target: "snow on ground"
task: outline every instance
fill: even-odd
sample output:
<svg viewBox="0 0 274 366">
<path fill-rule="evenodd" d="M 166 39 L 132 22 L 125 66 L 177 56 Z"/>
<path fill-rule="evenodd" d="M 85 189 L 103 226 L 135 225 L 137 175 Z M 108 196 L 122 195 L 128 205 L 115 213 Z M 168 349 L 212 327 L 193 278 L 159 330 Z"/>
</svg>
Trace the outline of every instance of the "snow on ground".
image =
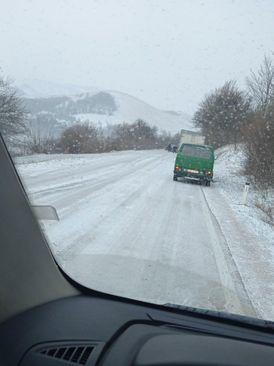
<svg viewBox="0 0 274 366">
<path fill-rule="evenodd" d="M 215 166 L 215 182 L 212 190 L 205 191 L 205 193 L 209 206 L 216 220 L 225 239 L 230 256 L 232 257 L 240 276 L 239 279 L 243 284 L 247 293 L 258 313 L 261 317 L 266 318 L 273 319 L 274 315 L 274 287 L 273 283 L 274 275 L 274 227 L 264 221 L 266 217 L 256 206 L 256 202 L 261 199 L 261 193 L 251 184 L 248 198 L 247 205 L 243 205 L 243 190 L 245 183 L 248 179 L 243 175 L 243 171 L 245 158 L 243 148 L 239 145 L 235 151 L 234 146 L 227 146 L 216 151 L 217 158 Z M 273 191 L 270 190 L 266 204 L 272 205 L 274 201 Z"/>
<path fill-rule="evenodd" d="M 241 194 L 241 180 L 233 154 L 229 149 L 220 152 L 216 164 L 216 182 L 210 187 L 172 181 L 172 174 L 175 155 L 164 151 L 129 151 L 88 155 L 58 155 L 17 158 L 17 164 L 31 198 L 37 204 L 50 204 L 56 207 L 61 221 L 43 223 L 53 251 L 58 261 L 67 273 L 84 285 L 101 291 L 158 303 L 174 303 L 225 311 L 274 320 L 274 258 L 270 234 L 261 235 L 264 225 L 255 214 L 256 230 L 247 223 L 246 215 L 251 214 L 251 208 L 238 206 L 237 201 Z M 238 167 L 242 159 L 239 154 Z"/>
<path fill-rule="evenodd" d="M 178 133 L 181 129 L 192 130 L 196 130 L 191 120 L 191 117 L 185 113 L 181 112 L 176 113 L 172 113 L 158 109 L 139 99 L 128 94 L 116 91 L 105 91 L 110 94 L 114 99 L 118 109 L 111 115 L 107 115 L 93 113 L 77 114 L 74 117 L 82 121 L 92 121 L 96 123 L 100 123 L 104 128 L 108 125 L 116 125 L 123 122 L 132 123 L 141 118 L 152 126 L 156 126 L 161 131 L 167 131 L 173 134 Z"/>
<path fill-rule="evenodd" d="M 250 183 L 250 179 L 243 174 L 244 168 L 245 156 L 243 148 L 240 144 L 236 149 L 231 145 L 219 149 L 215 152 L 217 157 L 216 164 L 216 169 L 215 180 L 222 193 L 228 200 L 231 207 L 249 226 L 250 230 L 254 230 L 259 237 L 263 237 L 264 241 L 269 242 L 274 251 L 274 226 L 268 223 L 269 219 L 263 211 L 257 207 L 258 203 L 263 202 L 268 206 L 274 207 L 274 190 L 263 193 L 267 193 L 267 197 L 263 197 L 263 194 L 257 190 L 255 186 L 251 183 L 248 195 L 247 205 L 243 205 L 243 190 L 246 182 Z"/>
</svg>

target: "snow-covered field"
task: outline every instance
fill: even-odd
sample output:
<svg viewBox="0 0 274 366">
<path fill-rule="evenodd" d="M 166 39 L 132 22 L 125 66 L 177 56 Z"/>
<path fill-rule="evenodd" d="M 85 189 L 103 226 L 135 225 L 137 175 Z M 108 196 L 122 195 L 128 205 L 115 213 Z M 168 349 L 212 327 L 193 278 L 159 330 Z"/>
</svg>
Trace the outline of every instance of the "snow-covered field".
<svg viewBox="0 0 274 366">
<path fill-rule="evenodd" d="M 160 303 L 174 303 L 205 308 L 215 309 L 274 320 L 274 271 L 273 228 L 261 220 L 259 212 L 255 211 L 253 206 L 240 206 L 243 181 L 239 176 L 242 157 L 234 158 L 231 148 L 217 153 L 215 183 L 210 187 L 172 181 L 172 172 L 175 155 L 162 151 L 130 151 L 88 155 L 64 155 L 34 156 L 17 159 L 18 167 L 33 202 L 37 204 L 50 204 L 56 207 L 61 221 L 43 223 L 51 247 L 59 263 L 69 275 L 81 283 L 94 289 L 127 297 Z M 253 221 L 249 223 L 249 215 Z"/>
</svg>

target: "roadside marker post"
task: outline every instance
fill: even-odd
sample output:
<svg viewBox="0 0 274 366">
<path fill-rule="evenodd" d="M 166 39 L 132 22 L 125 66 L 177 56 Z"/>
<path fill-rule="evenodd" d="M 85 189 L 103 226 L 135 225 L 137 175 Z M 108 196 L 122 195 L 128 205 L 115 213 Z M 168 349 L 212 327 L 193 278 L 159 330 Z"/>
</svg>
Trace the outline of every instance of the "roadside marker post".
<svg viewBox="0 0 274 366">
<path fill-rule="evenodd" d="M 247 199 L 249 190 L 250 184 L 249 182 L 246 182 L 244 187 L 242 201 L 243 205 L 246 205 L 247 203 Z"/>
</svg>

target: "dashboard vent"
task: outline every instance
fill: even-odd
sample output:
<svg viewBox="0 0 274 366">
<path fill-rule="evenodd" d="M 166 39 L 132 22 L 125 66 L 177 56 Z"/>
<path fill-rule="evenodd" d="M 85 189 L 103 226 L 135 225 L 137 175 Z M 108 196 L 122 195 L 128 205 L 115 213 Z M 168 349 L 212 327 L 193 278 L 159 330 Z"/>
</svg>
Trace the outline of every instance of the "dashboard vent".
<svg viewBox="0 0 274 366">
<path fill-rule="evenodd" d="M 43 355 L 71 363 L 77 364 L 80 365 L 84 365 L 87 363 L 88 359 L 95 347 L 95 345 L 82 345 L 76 344 L 78 345 L 55 345 L 57 346 L 51 345 L 50 347 L 44 348 L 37 350 L 37 352 Z"/>
</svg>

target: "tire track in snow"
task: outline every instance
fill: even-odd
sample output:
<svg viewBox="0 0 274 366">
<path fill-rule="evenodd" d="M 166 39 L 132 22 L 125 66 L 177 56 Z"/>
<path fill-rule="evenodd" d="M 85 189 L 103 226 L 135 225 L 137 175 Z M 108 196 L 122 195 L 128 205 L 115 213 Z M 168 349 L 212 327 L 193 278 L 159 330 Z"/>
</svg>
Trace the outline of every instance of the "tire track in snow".
<svg viewBox="0 0 274 366">
<path fill-rule="evenodd" d="M 105 190 L 110 186 L 113 188 L 122 181 L 140 174 L 136 167 L 139 168 L 140 158 L 132 167 L 121 175 L 119 171 L 119 166 L 115 165 L 113 168 L 114 173 L 110 172 L 106 173 L 102 168 L 99 173 L 95 172 L 90 179 L 83 182 L 82 180 L 72 184 L 68 183 L 56 191 L 55 188 L 51 188 L 50 191 L 42 192 L 42 196 L 35 194 L 31 196 L 33 201 L 45 204 L 50 204 L 57 208 L 58 212 L 62 218 L 70 214 L 72 210 L 80 208 L 80 205 L 89 203 L 89 199 L 92 195 L 93 199 L 97 198 L 98 194 L 101 195 L 100 191 Z M 147 167 L 155 164 L 157 157 L 153 157 L 143 164 L 142 167 Z M 123 163 L 119 163 L 119 165 L 123 165 Z"/>
<path fill-rule="evenodd" d="M 76 189 L 74 188 L 82 186 L 89 183 L 95 179 L 94 172 L 89 178 L 83 179 L 76 178 L 73 182 L 58 184 L 55 183 L 50 186 L 51 187 L 41 188 L 37 190 L 31 189 L 28 184 L 28 189 L 31 195 L 38 197 L 41 195 L 46 195 L 53 194 L 53 195 L 57 194 L 61 191 L 62 194 L 64 190 Z M 125 162 L 121 161 L 113 167 L 113 163 L 104 164 L 104 170 L 102 169 L 102 165 L 93 165 L 89 167 L 95 171 L 99 168 L 100 174 L 101 175 L 105 176 L 107 171 L 108 174 L 112 174 L 112 170 L 116 171 L 119 166 L 124 166 Z M 83 172 L 74 171 L 72 170 L 67 178 L 71 180 L 71 175 L 73 172 L 74 176 L 79 173 L 83 175 Z M 133 161 L 134 165 L 145 162 L 143 158 L 138 159 Z M 55 182 L 59 177 L 50 178 L 51 183 L 54 178 Z M 56 169 L 53 173 L 57 171 L 60 175 L 60 170 Z M 150 158 L 146 160 L 154 160 L 157 158 Z M 113 168 L 110 171 L 106 170 L 110 167 Z M 95 177 L 98 179 L 98 176 Z M 107 177 L 106 180 L 107 182 Z"/>
<path fill-rule="evenodd" d="M 68 227 L 69 232 L 65 232 L 61 233 L 63 242 L 68 239 L 69 245 L 58 251 L 58 255 L 61 255 L 61 258 L 70 258 L 75 253 L 81 252 L 88 244 L 92 243 L 92 237 L 94 237 L 94 232 L 98 226 L 103 224 L 108 218 L 119 217 L 120 214 L 127 202 L 133 202 L 145 188 L 147 184 L 146 181 L 132 191 L 132 187 L 136 178 L 146 172 L 148 176 L 153 175 L 153 171 L 156 170 L 161 163 L 157 158 L 153 158 L 146 163 L 142 165 L 142 174 L 139 169 L 133 169 L 125 175 L 118 175 L 115 181 L 105 178 L 92 186 L 84 189 L 76 193 L 77 197 L 82 197 L 72 204 L 70 203 L 76 198 L 70 195 L 61 198 L 65 201 L 65 207 L 63 205 L 61 221 L 55 227 L 58 233 L 60 230 L 60 225 L 64 224 L 64 227 Z M 86 229 L 81 228 L 81 233 L 76 232 L 71 234 L 70 231 L 75 232 L 73 228 L 73 222 L 78 214 L 82 217 L 82 223 Z M 119 200 L 121 190 L 124 196 L 124 190 L 121 181 L 127 181 L 129 189 L 129 194 L 120 201 Z M 105 201 L 105 196 L 111 194 L 114 203 L 109 200 L 108 207 L 103 206 L 103 199 Z M 96 207 L 96 211 L 92 210 L 93 216 L 92 220 L 88 219 L 91 215 L 90 209 L 92 206 Z M 72 221 L 70 225 L 65 221 L 71 217 Z M 92 222 L 92 235 L 90 228 L 90 222 Z M 54 241 L 60 240 L 62 238 L 56 238 Z M 116 196 L 118 201 L 115 203 Z M 102 205 L 99 204 L 102 199 Z M 73 210 L 73 215 L 70 214 Z M 111 185 L 111 191 L 109 188 Z M 157 163 L 155 164 L 156 159 Z"/>
</svg>

